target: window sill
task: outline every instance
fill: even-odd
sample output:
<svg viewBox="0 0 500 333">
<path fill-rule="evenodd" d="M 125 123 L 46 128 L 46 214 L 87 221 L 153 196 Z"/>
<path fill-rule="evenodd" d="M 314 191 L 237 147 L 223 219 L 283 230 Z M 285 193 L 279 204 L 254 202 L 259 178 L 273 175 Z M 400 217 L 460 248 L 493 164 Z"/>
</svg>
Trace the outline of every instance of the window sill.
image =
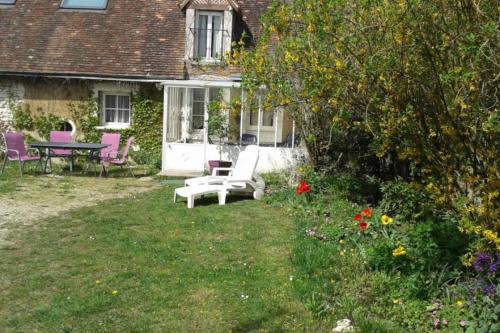
<svg viewBox="0 0 500 333">
<path fill-rule="evenodd" d="M 208 58 L 203 59 L 199 59 L 191 58 L 190 61 L 191 64 L 196 65 L 204 66 L 208 66 L 213 65 L 211 66 L 219 65 L 224 63 L 222 59 Z"/>
<path fill-rule="evenodd" d="M 105 129 L 112 130 L 119 130 L 128 129 L 130 126 L 130 124 L 126 123 L 128 124 L 108 124 L 101 126 L 94 127 L 96 128 L 94 129 L 101 130 L 107 130 Z"/>
<path fill-rule="evenodd" d="M 86 13 L 103 14 L 107 14 L 107 9 L 105 8 L 101 9 L 83 8 L 65 8 L 61 7 L 57 9 L 60 12 L 81 12 Z"/>
</svg>

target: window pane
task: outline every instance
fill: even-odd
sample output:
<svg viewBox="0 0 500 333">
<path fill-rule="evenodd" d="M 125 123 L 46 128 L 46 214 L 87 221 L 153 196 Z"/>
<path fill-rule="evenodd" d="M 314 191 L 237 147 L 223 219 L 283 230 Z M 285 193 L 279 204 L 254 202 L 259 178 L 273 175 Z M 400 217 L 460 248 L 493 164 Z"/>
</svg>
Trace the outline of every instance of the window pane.
<svg viewBox="0 0 500 333">
<path fill-rule="evenodd" d="M 91 9 L 105 9 L 107 5 L 107 0 L 63 0 L 61 7 L 66 8 L 72 8 Z"/>
<path fill-rule="evenodd" d="M 273 112 L 269 111 L 264 111 L 262 114 L 262 126 L 273 126 L 274 115 Z"/>
<path fill-rule="evenodd" d="M 200 101 L 204 102 L 205 91 L 204 89 L 196 88 L 194 89 L 193 90 L 193 100 L 196 101 Z"/>
<path fill-rule="evenodd" d="M 203 116 L 204 114 L 204 103 L 202 102 L 195 102 L 197 101 L 193 102 L 193 116 Z"/>
<path fill-rule="evenodd" d="M 116 108 L 116 96 L 112 95 L 106 95 L 105 98 L 105 107 L 106 109 L 111 108 Z"/>
<path fill-rule="evenodd" d="M 207 55 L 207 40 L 208 16 L 206 15 L 199 15 L 198 17 L 197 38 L 197 56 L 205 58 Z"/>
<path fill-rule="evenodd" d="M 209 100 L 212 101 L 217 100 L 219 98 L 222 91 L 222 89 L 220 88 L 209 88 Z"/>
<path fill-rule="evenodd" d="M 16 0 L 0 0 L 0 4 L 14 4 Z"/>
<path fill-rule="evenodd" d="M 123 109 L 129 109 L 129 96 L 118 96 L 118 108 Z"/>
<path fill-rule="evenodd" d="M 203 116 L 194 116 L 193 114 L 193 125 L 192 123 L 193 129 L 194 129 L 200 130 L 198 129 L 203 129 L 203 120 L 204 120 Z"/>
<path fill-rule="evenodd" d="M 128 123 L 129 121 L 129 110 L 118 110 L 118 122 L 123 123 Z"/>
<path fill-rule="evenodd" d="M 258 118 L 258 111 L 256 110 L 252 110 L 250 113 L 250 125 L 255 126 L 257 126 Z"/>
<path fill-rule="evenodd" d="M 218 15 L 216 15 L 212 17 L 212 32 L 211 57 L 220 57 L 222 52 L 222 17 Z"/>
<path fill-rule="evenodd" d="M 105 112 L 105 122 L 115 122 L 116 112 L 116 110 L 112 109 L 106 109 Z"/>
</svg>

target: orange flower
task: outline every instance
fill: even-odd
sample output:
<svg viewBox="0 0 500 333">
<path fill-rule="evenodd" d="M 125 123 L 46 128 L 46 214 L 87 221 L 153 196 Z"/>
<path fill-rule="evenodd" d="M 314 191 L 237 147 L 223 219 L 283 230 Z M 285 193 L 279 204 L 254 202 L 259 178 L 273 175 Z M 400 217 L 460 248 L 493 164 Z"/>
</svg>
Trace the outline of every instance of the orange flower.
<svg viewBox="0 0 500 333">
<path fill-rule="evenodd" d="M 370 218 L 372 214 L 370 208 L 366 208 L 362 211 L 362 215 L 365 217 Z"/>
</svg>

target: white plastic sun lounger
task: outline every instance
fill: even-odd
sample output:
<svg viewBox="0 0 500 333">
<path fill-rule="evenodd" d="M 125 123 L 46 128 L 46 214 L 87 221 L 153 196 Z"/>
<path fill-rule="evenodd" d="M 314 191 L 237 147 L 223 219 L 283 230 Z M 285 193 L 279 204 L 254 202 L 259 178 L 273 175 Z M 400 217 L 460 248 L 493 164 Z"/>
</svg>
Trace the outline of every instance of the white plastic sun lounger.
<svg viewBox="0 0 500 333">
<path fill-rule="evenodd" d="M 229 192 L 253 192 L 253 197 L 256 199 L 261 199 L 264 193 L 265 184 L 263 180 L 259 175 L 255 174 L 255 170 L 258 162 L 258 147 L 253 145 L 251 146 L 247 146 L 246 149 L 239 154 L 236 164 L 234 168 L 214 168 L 212 175 L 210 176 L 191 178 L 185 180 L 185 186 L 187 187 L 205 185 L 221 185 L 225 187 L 226 193 Z M 229 176 L 217 176 L 217 171 L 229 171 Z"/>
<path fill-rule="evenodd" d="M 174 204 L 176 201 L 177 196 L 186 197 L 187 199 L 187 208 L 194 208 L 194 202 L 195 198 L 207 194 L 214 193 L 218 193 L 219 205 L 225 205 L 225 191 L 224 186 L 218 185 L 197 185 L 195 186 L 188 186 L 175 189 L 174 196 Z"/>
</svg>

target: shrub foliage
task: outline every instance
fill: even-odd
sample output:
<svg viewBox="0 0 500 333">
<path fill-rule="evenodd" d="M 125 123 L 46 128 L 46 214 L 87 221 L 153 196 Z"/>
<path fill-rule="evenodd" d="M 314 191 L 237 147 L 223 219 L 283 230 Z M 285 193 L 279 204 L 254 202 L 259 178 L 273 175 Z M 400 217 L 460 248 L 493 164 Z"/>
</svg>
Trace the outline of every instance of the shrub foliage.
<svg viewBox="0 0 500 333">
<path fill-rule="evenodd" d="M 285 107 L 300 126 L 312 161 L 316 168 L 339 168 L 387 177 L 399 174 L 422 184 L 435 201 L 461 211 L 463 230 L 470 233 L 479 224 L 483 231 L 496 237 L 479 237 L 477 247 L 500 247 L 498 236 L 500 226 L 497 222 L 500 215 L 498 153 L 499 147 L 498 74 L 499 53 L 498 5 L 496 1 L 444 0 L 430 2 L 422 0 L 394 1 L 297 0 L 290 2 L 275 2 L 263 19 L 263 32 L 255 49 L 249 52 L 242 50 L 235 52 L 235 59 L 246 69 L 243 78 L 246 87 L 253 92 L 263 83 L 269 90 L 267 105 Z M 465 198 L 458 207 L 452 203 L 459 197 Z"/>
</svg>

